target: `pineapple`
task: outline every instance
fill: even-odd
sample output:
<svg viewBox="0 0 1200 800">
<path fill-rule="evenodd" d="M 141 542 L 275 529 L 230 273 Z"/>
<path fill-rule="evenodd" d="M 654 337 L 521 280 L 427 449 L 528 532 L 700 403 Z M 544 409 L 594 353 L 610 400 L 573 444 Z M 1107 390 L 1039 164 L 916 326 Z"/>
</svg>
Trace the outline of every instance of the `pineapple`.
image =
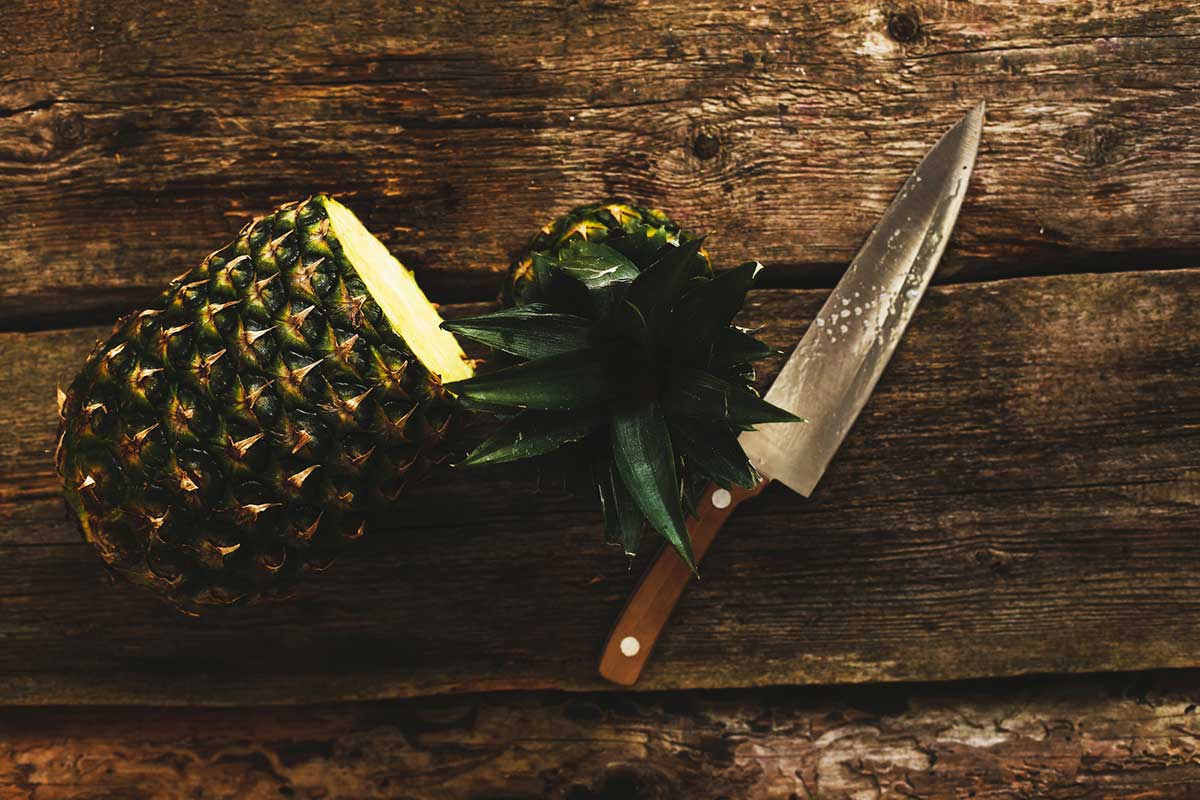
<svg viewBox="0 0 1200 800">
<path fill-rule="evenodd" d="M 683 230 L 662 211 L 638 206 L 622 201 L 608 201 L 579 207 L 543 227 L 533 238 L 526 249 L 510 267 L 501 297 L 504 304 L 522 306 L 542 299 L 533 276 L 533 253 L 557 256 L 572 242 L 581 240 L 608 244 L 635 263 L 645 263 L 665 244 L 679 244 L 694 238 L 693 234 Z M 688 267 L 689 275 L 711 276 L 711 264 L 706 253 L 701 249 L 692 259 Z"/>
<path fill-rule="evenodd" d="M 755 261 L 714 274 L 699 237 L 685 231 L 661 213 L 618 202 L 579 207 L 543 229 L 513 266 L 503 295 L 510 307 L 488 315 L 443 323 L 443 328 L 491 346 L 519 363 L 447 385 L 464 403 L 510 415 L 511 419 L 467 456 L 462 465 L 496 464 L 566 453 L 563 464 L 587 464 L 601 505 L 607 540 L 635 556 L 647 531 L 656 531 L 695 569 L 685 522 L 706 482 L 751 487 L 760 479 L 738 443 L 738 434 L 758 424 L 803 421 L 765 401 L 755 392 L 753 362 L 773 353 L 749 331 L 731 324 L 762 266 Z"/>
<path fill-rule="evenodd" d="M 324 568 L 347 543 L 363 536 L 369 512 L 392 499 L 437 456 L 456 407 L 443 383 L 471 377 L 473 370 L 452 334 L 439 329 L 440 317 L 408 272 L 345 206 L 320 195 L 249 223 L 235 240 L 171 283 L 155 307 L 120 319 L 108 340 L 99 344 L 60 401 L 61 430 L 55 458 L 70 509 L 112 572 L 160 592 L 185 611 L 284 594 L 304 572 Z"/>
</svg>

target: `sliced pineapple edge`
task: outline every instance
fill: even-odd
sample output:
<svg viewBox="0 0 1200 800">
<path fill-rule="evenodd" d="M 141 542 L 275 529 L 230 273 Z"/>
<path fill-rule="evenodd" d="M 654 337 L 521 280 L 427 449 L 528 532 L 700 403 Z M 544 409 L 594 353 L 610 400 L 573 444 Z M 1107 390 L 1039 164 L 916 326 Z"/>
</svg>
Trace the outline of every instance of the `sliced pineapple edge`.
<svg viewBox="0 0 1200 800">
<path fill-rule="evenodd" d="M 443 320 L 436 306 L 430 302 L 418 284 L 415 275 L 390 253 L 384 244 L 367 229 L 351 210 L 333 198 L 325 197 L 324 204 L 334 233 L 351 263 L 392 326 L 424 366 L 446 383 L 473 377 L 474 369 L 454 335 L 440 327 Z"/>
</svg>

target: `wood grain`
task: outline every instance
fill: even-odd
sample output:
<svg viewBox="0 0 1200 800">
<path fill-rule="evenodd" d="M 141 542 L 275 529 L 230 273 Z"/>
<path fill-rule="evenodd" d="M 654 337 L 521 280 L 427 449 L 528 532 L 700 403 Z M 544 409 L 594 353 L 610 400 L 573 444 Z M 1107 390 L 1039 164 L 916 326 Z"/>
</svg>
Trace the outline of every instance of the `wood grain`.
<svg viewBox="0 0 1200 800">
<path fill-rule="evenodd" d="M 1200 270 L 1030 278 L 936 287 L 928 294 L 872 399 L 810 502 L 775 486 L 738 510 L 707 558 L 704 580 L 689 588 L 641 681 L 643 689 L 943 679 L 1036 672 L 1076 672 L 1199 664 L 1200 580 L 1193 565 L 1200 508 L 1200 329 L 1193 323 Z M 178 618 L 139 589 L 109 585 L 97 559 L 65 520 L 48 458 L 54 427 L 53 386 L 69 378 L 99 330 L 0 335 L 0 457 L 0 700 L 15 704 L 73 703 L 238 704 L 373 698 L 512 688 L 600 689 L 593 669 L 604 637 L 643 567 L 604 547 L 591 497 L 574 498 L 515 470 L 441 475 L 401 501 L 392 518 L 291 604 L 239 609 L 198 620 Z M 744 316 L 779 347 L 796 341 L 825 292 L 776 290 L 753 293 Z"/>
<path fill-rule="evenodd" d="M 0 327 L 45 329 L 105 320 L 150 301 L 166 281 L 220 245 L 252 214 L 323 189 L 343 196 L 405 261 L 420 269 L 430 293 L 440 302 L 491 298 L 510 255 L 548 218 L 582 202 L 619 194 L 664 207 L 692 227 L 712 232 L 711 248 L 724 264 L 753 257 L 778 266 L 779 285 L 827 287 L 850 258 L 910 169 L 942 131 L 980 98 L 989 108 L 982 153 L 943 276 L 979 278 L 1052 271 L 1189 266 L 1200 258 L 1200 152 L 1193 145 L 1200 109 L 1200 8 L 1171 0 L 1097 2 L 852 2 L 826 3 L 617 0 L 558 3 L 461 0 L 417 5 L 350 0 L 303 14 L 288 0 L 193 2 L 173 0 L 146 7 L 130 0 L 15 0 L 7 4 L 0 53 L 0 225 Z"/>
<path fill-rule="evenodd" d="M 8 800 L 85 800 L 93 798 L 253 800 L 288 798 L 447 800 L 744 800 L 966 798 L 992 800 L 1031 797 L 1059 800 L 1084 797 L 1156 799 L 1190 797 L 1200 790 L 1199 676 L 1187 674 L 993 682 L 945 687 L 890 687 L 623 695 L 516 694 L 316 707 L 226 710 L 99 709 L 10 709 L 0 712 L 0 796 Z"/>
</svg>

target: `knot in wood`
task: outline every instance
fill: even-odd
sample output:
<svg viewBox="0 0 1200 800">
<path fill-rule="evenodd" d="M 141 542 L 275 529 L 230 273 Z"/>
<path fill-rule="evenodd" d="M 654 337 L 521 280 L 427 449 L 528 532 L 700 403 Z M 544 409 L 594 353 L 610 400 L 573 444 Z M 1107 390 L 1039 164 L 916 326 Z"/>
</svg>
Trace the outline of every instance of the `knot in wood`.
<svg viewBox="0 0 1200 800">
<path fill-rule="evenodd" d="M 59 141 L 62 145 L 73 145 L 78 143 L 84 138 L 85 128 L 82 116 L 78 113 L 73 111 L 62 114 L 55 119 L 53 125 Z"/>
<path fill-rule="evenodd" d="M 693 138 L 692 148 L 695 155 L 702 160 L 708 160 L 717 156 L 720 149 L 720 142 L 717 137 L 707 132 L 700 132 Z"/>
<path fill-rule="evenodd" d="M 1095 168 L 1107 166 L 1121 160 L 1129 147 L 1124 133 L 1112 125 L 1099 123 L 1074 128 L 1067 133 L 1066 142 L 1068 149 L 1078 155 L 1087 166 Z"/>
<path fill-rule="evenodd" d="M 887 26 L 887 33 L 894 40 L 900 43 L 912 43 L 920 37 L 921 30 L 919 22 L 914 12 L 894 12 L 889 15 Z"/>
</svg>

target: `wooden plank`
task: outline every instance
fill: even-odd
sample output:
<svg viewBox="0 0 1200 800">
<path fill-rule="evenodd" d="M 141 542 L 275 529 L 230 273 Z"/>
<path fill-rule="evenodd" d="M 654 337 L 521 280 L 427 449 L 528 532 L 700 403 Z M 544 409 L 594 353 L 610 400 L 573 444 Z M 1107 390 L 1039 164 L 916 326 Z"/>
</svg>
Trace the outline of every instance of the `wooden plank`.
<svg viewBox="0 0 1200 800">
<path fill-rule="evenodd" d="M 1200 270 L 1035 278 L 937 287 L 929 293 L 874 396 L 811 502 L 775 486 L 738 512 L 706 561 L 704 579 L 689 588 L 639 687 L 646 689 L 937 679 L 1052 671 L 1073 672 L 1199 664 L 1200 579 L 1192 565 L 1200 504 L 1200 332 L 1193 322 Z M 198 620 L 181 619 L 135 587 L 109 586 L 97 560 L 65 520 L 47 459 L 54 428 L 53 384 L 68 378 L 97 331 L 0 335 L 0 449 L 7 469 L 0 495 L 0 698 L 7 703 L 271 703 L 516 688 L 601 689 L 592 670 L 602 639 L 643 564 L 628 572 L 619 554 L 603 546 L 591 497 L 572 498 L 514 469 L 439 477 L 402 499 L 391 519 L 291 604 L 232 610 Z M 773 290 L 753 293 L 745 317 L 779 347 L 796 340 L 825 293 Z"/>
<path fill-rule="evenodd" d="M 778 266 L 785 285 L 829 286 L 922 153 L 955 118 L 982 97 L 990 103 L 982 154 L 947 262 L 963 277 L 1195 264 L 1200 254 L 1200 152 L 1189 146 L 1200 118 L 1200 8 L 1170 0 L 1120 0 L 1104 3 L 917 2 L 885 7 L 866 0 L 826 3 L 625 0 L 580 5 L 455 0 L 418 6 L 347 0 L 328 12 L 298 15 L 287 0 L 209 2 L 201 15 L 190 2 L 157 2 L 152 14 L 132 0 L 77 0 L 68 12 L 39 0 L 12 0 L 0 60 L 0 200 L 0 325 L 49 328 L 102 320 L 150 301 L 166 281 L 224 242 L 250 215 L 321 189 L 341 193 L 403 259 L 421 269 L 430 292 L 440 301 L 490 298 L 510 255 L 551 215 L 604 196 L 625 195 L 667 208 L 692 227 L 713 232 L 712 249 L 723 263 L 753 257 Z"/>
<path fill-rule="evenodd" d="M 949 687 L 875 687 L 862 689 L 625 695 L 514 694 L 331 706 L 223 710 L 61 709 L 7 710 L 0 718 L 0 796 L 49 800 L 86 797 L 158 798 L 401 797 L 411 800 L 605 800 L 852 798 L 968 797 L 983 800 L 1014 798 L 1179 798 L 1200 792 L 1198 676 L 1187 674 L 990 682 Z"/>
</svg>

